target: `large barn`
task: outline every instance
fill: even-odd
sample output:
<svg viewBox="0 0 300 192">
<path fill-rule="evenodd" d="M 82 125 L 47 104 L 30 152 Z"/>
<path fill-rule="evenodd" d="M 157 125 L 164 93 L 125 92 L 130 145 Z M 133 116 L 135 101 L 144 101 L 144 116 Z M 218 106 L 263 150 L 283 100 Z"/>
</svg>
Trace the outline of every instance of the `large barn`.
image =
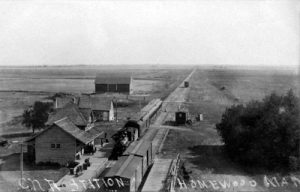
<svg viewBox="0 0 300 192">
<path fill-rule="evenodd" d="M 95 93 L 105 93 L 109 92 L 114 93 L 119 93 L 130 94 L 131 75 L 119 75 L 121 74 L 115 75 L 114 74 L 108 75 L 103 75 L 100 74 L 96 76 L 95 83 Z"/>
</svg>

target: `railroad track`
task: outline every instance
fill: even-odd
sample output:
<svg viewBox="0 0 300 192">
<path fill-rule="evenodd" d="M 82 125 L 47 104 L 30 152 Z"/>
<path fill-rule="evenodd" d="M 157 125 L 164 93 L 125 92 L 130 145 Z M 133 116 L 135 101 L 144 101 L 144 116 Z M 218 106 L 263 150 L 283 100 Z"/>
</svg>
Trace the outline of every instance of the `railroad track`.
<svg viewBox="0 0 300 192">
<path fill-rule="evenodd" d="M 183 86 L 185 81 L 189 81 L 192 76 L 196 70 L 195 68 L 174 91 L 166 98 L 163 102 L 162 108 L 163 110 L 157 117 L 153 125 L 156 126 L 161 126 L 163 127 L 164 122 L 171 119 L 173 114 L 168 112 L 168 111 L 172 111 L 173 112 L 178 110 L 178 107 L 186 102 L 190 87 L 186 88 Z M 153 146 L 153 147 L 156 151 L 157 154 L 159 154 L 163 146 L 163 144 L 168 134 L 169 130 L 169 129 L 164 128 L 160 128 L 153 140 L 154 141 Z"/>
</svg>

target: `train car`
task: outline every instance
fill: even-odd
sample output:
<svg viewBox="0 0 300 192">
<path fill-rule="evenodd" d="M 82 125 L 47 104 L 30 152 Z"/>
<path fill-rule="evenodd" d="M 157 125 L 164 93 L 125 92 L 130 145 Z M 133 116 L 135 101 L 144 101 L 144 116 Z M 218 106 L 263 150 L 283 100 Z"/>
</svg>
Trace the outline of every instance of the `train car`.
<svg viewBox="0 0 300 192">
<path fill-rule="evenodd" d="M 132 155 L 140 157 L 143 159 L 142 166 L 142 175 L 144 176 L 149 167 L 152 165 L 153 161 L 152 146 L 152 142 L 145 140 L 141 140 L 131 143 L 124 153 L 123 152 L 122 156 L 127 156 Z"/>
<path fill-rule="evenodd" d="M 110 157 L 112 159 L 116 159 L 124 152 L 123 150 L 127 148 L 130 143 L 135 141 L 142 137 L 148 129 L 149 128 L 151 123 L 155 118 L 161 108 L 162 104 L 162 103 L 161 99 L 154 99 L 145 106 L 141 111 L 137 118 L 133 119 L 129 119 L 125 124 L 122 129 L 121 129 L 111 137 L 115 140 L 116 144 Z M 120 147 L 120 146 L 124 146 L 125 147 Z"/>
<path fill-rule="evenodd" d="M 176 125 L 181 125 L 186 123 L 188 118 L 188 113 L 185 111 L 178 111 L 176 112 L 175 113 L 175 121 Z"/>
<path fill-rule="evenodd" d="M 140 140 L 138 141 L 132 142 L 113 167 L 107 173 L 104 178 L 104 184 L 106 191 L 123 192 L 136 192 L 140 186 L 144 176 L 149 168 L 153 163 L 152 144 L 149 140 Z"/>
<path fill-rule="evenodd" d="M 158 113 L 162 105 L 162 101 L 159 99 L 154 99 L 147 105 L 142 109 L 138 117 L 136 118 L 131 119 L 126 122 L 124 126 L 120 131 L 126 131 L 128 135 L 128 141 L 134 141 L 141 137 L 150 126 L 151 123 Z"/>
<path fill-rule="evenodd" d="M 154 158 L 156 154 L 157 151 L 156 151 L 155 147 L 152 142 L 154 138 L 155 138 L 158 133 L 159 129 L 154 128 L 152 129 L 151 127 L 150 130 L 149 128 L 143 137 L 143 141 L 144 140 L 151 142 L 152 152 L 152 157 Z"/>
<path fill-rule="evenodd" d="M 184 81 L 184 87 L 187 87 L 185 88 L 189 87 L 189 82 L 188 81 Z"/>
<path fill-rule="evenodd" d="M 116 164 L 109 170 L 103 179 L 104 183 L 105 191 L 110 192 L 137 192 L 143 178 L 142 171 L 142 164 L 143 158 L 138 156 L 130 155 L 128 156 L 124 156 L 120 157 Z"/>
</svg>

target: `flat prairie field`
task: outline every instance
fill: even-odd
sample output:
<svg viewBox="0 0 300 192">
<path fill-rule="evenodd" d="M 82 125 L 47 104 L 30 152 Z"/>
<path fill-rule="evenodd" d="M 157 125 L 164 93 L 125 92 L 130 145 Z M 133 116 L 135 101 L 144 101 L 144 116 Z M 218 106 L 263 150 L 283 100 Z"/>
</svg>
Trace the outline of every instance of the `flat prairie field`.
<svg viewBox="0 0 300 192">
<path fill-rule="evenodd" d="M 147 101 L 152 98 L 157 97 L 166 97 L 189 72 L 192 68 L 180 68 L 176 67 L 172 68 L 153 67 L 133 66 L 72 66 L 68 67 L 64 66 L 58 66 L 54 67 L 0 67 L 0 135 L 4 134 L 28 131 L 21 124 L 21 116 L 24 110 L 36 101 L 48 98 L 58 92 L 69 93 L 75 95 L 83 93 L 94 93 L 94 80 L 96 75 L 107 76 L 111 74 L 123 76 L 128 75 L 133 77 L 131 86 L 132 94 L 129 98 L 134 99 L 134 102 L 138 102 L 138 100 L 143 99 Z M 134 109 L 130 109 L 130 111 L 138 110 L 138 105 L 133 105 Z M 126 113 L 126 109 L 122 110 Z"/>
<path fill-rule="evenodd" d="M 170 130 L 162 149 L 161 158 L 175 158 L 178 153 L 181 155 L 181 159 L 184 164 L 186 171 L 190 177 L 187 183 L 187 189 L 183 186 L 178 185 L 176 189 L 178 192 L 193 191 L 237 191 L 241 192 L 256 191 L 299 191 L 300 184 L 298 188 L 291 179 L 290 175 L 295 175 L 297 179 L 300 179 L 300 173 L 296 172 L 285 175 L 276 172 L 270 172 L 260 168 L 252 168 L 246 169 L 231 161 L 223 151 L 222 141 L 215 128 L 215 124 L 221 120 L 221 117 L 226 108 L 234 104 L 242 104 L 254 99 L 261 100 L 264 96 L 274 92 L 281 94 L 286 93 L 289 89 L 293 89 L 296 95 L 298 93 L 297 86 L 297 81 L 298 77 L 296 75 L 282 74 L 278 72 L 271 72 L 247 70 L 213 69 L 198 69 L 191 78 L 190 83 L 190 90 L 188 98 L 188 107 L 193 123 L 189 128 L 193 131 L 192 132 L 186 131 Z M 284 185 L 273 185 L 269 183 L 271 178 L 276 178 L 280 183 L 282 178 L 286 178 L 288 184 Z M 200 122 L 195 120 L 195 116 L 200 113 L 203 114 L 204 120 Z"/>
</svg>

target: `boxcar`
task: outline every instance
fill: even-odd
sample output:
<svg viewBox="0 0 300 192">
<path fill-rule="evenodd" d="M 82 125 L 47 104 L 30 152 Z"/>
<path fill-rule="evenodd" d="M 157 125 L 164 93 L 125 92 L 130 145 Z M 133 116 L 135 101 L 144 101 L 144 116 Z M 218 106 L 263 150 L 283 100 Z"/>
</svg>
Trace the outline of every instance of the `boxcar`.
<svg viewBox="0 0 300 192">
<path fill-rule="evenodd" d="M 138 189 L 141 183 L 143 177 L 142 172 L 142 163 L 143 159 L 138 156 L 130 155 L 128 156 L 124 156 L 120 157 L 116 164 L 111 168 L 105 176 L 104 179 L 104 186 L 106 190 L 106 191 L 111 192 L 109 191 L 120 192 L 136 192 Z"/>
<path fill-rule="evenodd" d="M 142 158 L 142 175 L 144 176 L 146 172 L 149 167 L 153 162 L 152 145 L 153 144 L 149 141 L 145 140 L 141 139 L 143 140 L 136 141 L 130 144 L 128 148 L 126 150 L 122 155 L 123 156 L 127 156 L 132 155 L 137 156 Z"/>
</svg>

